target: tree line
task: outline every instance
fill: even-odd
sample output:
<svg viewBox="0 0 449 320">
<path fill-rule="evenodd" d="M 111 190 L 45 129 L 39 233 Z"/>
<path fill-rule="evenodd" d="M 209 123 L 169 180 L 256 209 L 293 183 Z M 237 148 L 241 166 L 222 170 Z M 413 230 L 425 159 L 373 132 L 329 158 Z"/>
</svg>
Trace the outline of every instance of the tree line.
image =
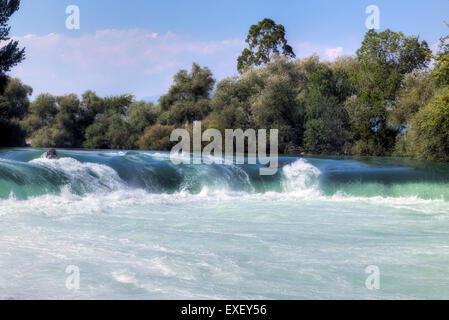
<svg viewBox="0 0 449 320">
<path fill-rule="evenodd" d="M 354 56 L 341 57 L 332 62 L 322 61 L 315 55 L 298 60 L 286 40 L 284 27 L 269 19 L 265 19 L 250 28 L 247 40 L 248 46 L 238 60 L 238 75 L 216 82 L 209 68 L 193 64 L 191 70 L 181 70 L 174 77 L 173 83 L 166 94 L 161 96 L 157 104 L 135 100 L 131 94 L 103 97 L 90 90 L 79 96 L 72 94 L 57 97 L 47 93 L 38 95 L 33 102 L 28 101 L 33 89 L 16 79 L 9 79 L 0 98 L 1 146 L 19 146 L 29 144 L 33 147 L 168 150 L 175 144 L 168 139 L 173 129 L 184 128 L 191 130 L 193 121 L 201 120 L 203 129 L 214 128 L 221 130 L 230 129 L 279 129 L 279 153 L 296 153 L 389 156 L 403 156 L 449 162 L 449 36 L 442 37 L 437 54 L 433 54 L 427 43 L 416 36 L 407 36 L 400 32 L 371 30 L 366 33 L 359 49 Z"/>
</svg>

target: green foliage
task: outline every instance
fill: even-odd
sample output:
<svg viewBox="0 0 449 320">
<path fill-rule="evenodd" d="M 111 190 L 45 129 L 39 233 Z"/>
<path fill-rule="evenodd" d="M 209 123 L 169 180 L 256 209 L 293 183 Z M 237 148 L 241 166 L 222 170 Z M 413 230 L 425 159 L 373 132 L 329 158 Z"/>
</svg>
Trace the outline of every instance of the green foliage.
<svg viewBox="0 0 449 320">
<path fill-rule="evenodd" d="M 131 107 L 133 104 L 133 95 L 110 96 L 100 99 L 93 91 L 87 91 L 83 96 L 83 102 L 85 113 L 87 113 L 87 120 L 83 120 L 86 125 L 84 141 L 82 144 L 85 148 L 98 149 L 131 149 L 135 148 L 135 137 L 132 136 L 138 130 L 136 127 L 137 123 L 128 121 L 128 111 L 130 114 L 137 113 L 133 116 L 133 120 L 136 121 L 135 117 L 143 114 L 135 112 L 137 107 Z M 146 121 L 146 115 L 141 119 L 142 123 Z"/>
<path fill-rule="evenodd" d="M 179 71 L 174 77 L 174 83 L 170 88 L 167 94 L 160 98 L 159 102 L 163 111 L 168 110 L 174 103 L 187 101 L 196 102 L 200 100 L 209 98 L 212 89 L 215 82 L 210 71 L 207 67 L 201 68 L 198 64 L 194 63 L 190 73 L 186 70 Z"/>
<path fill-rule="evenodd" d="M 139 101 L 131 104 L 128 109 L 126 113 L 128 121 L 133 128 L 137 133 L 142 134 L 147 127 L 155 124 L 157 120 L 158 116 L 157 112 L 153 103 L 148 103 L 144 101 Z"/>
<path fill-rule="evenodd" d="M 7 122 L 12 119 L 22 119 L 28 110 L 30 104 L 29 97 L 32 93 L 32 88 L 28 86 L 23 84 L 20 80 L 16 79 L 8 79 L 4 94 L 2 96 L 2 105 L 0 113 L 0 118 L 3 122 Z"/>
<path fill-rule="evenodd" d="M 379 33 L 373 30 L 368 31 L 357 54 L 362 69 L 353 75 L 353 82 L 357 84 L 357 91 L 353 97 L 345 103 L 355 132 L 355 143 L 352 152 L 358 154 L 386 155 L 391 154 L 394 148 L 398 128 L 391 125 L 388 121 L 390 111 L 396 109 L 396 95 L 402 83 L 404 76 L 414 70 L 421 70 L 426 68 L 431 58 L 431 52 L 425 41 L 420 42 L 417 36 L 406 37 L 402 32 L 397 33 L 387 29 Z"/>
<path fill-rule="evenodd" d="M 129 94 L 123 94 L 125 95 L 115 96 L 110 96 L 103 98 L 104 108 L 104 112 L 102 113 L 116 113 L 125 116 L 127 111 L 129 107 L 133 102 L 134 98 L 134 96 Z M 96 113 L 100 113 L 102 112 L 98 112 Z"/>
<path fill-rule="evenodd" d="M 33 90 L 30 86 L 24 84 L 18 79 L 13 78 L 9 80 L 3 95 L 9 102 L 9 117 L 12 118 L 22 119 L 25 115 L 28 110 L 30 103 L 29 98 L 32 94 Z"/>
<path fill-rule="evenodd" d="M 92 125 L 87 128 L 85 138 L 83 145 L 85 148 L 94 149 L 134 149 L 134 143 L 130 140 L 131 132 L 131 127 L 129 123 L 123 119 L 123 117 L 119 113 L 102 114 Z"/>
<path fill-rule="evenodd" d="M 139 101 L 131 104 L 127 111 L 126 115 L 127 121 L 130 127 L 130 142 L 128 142 L 132 145 L 132 149 L 138 147 L 137 143 L 140 137 L 144 132 L 146 128 L 153 125 L 157 122 L 159 114 L 153 103 L 148 103 L 143 101 Z"/>
<path fill-rule="evenodd" d="M 210 70 L 194 63 L 190 71 L 181 70 L 174 77 L 174 83 L 156 105 L 143 101 L 135 101 L 132 95 L 100 97 L 93 91 L 86 91 L 80 98 L 73 94 L 58 97 L 41 93 L 30 105 L 29 98 L 33 90 L 16 79 L 8 79 L 0 99 L 0 145 L 23 145 L 26 133 L 33 147 L 55 147 L 105 149 L 144 149 L 168 151 L 176 143 L 169 140 L 174 128 L 184 128 L 191 132 L 193 121 L 203 120 L 203 129 L 215 128 L 224 133 L 225 129 L 279 129 L 279 149 L 281 153 L 300 152 L 332 154 L 389 155 L 409 156 L 432 160 L 449 161 L 449 38 L 443 38 L 432 70 L 428 69 L 431 54 L 427 42 L 388 30 L 378 33 L 372 30 L 367 33 L 356 56 L 338 58 L 332 62 L 323 62 L 315 55 L 308 58 L 292 60 L 295 54 L 285 39 L 285 28 L 268 18 L 251 27 L 247 40 L 249 46 L 239 59 L 239 75 L 221 80 L 212 93 L 215 81 Z M 0 15 L 0 37 L 2 28 Z"/>
<path fill-rule="evenodd" d="M 440 39 L 439 52 L 437 53 L 435 61 L 434 76 L 440 85 L 449 86 L 449 36 L 443 37 L 445 38 Z"/>
<path fill-rule="evenodd" d="M 56 98 L 49 94 L 39 94 L 30 106 L 29 108 L 29 112 L 26 116 L 21 122 L 22 127 L 26 130 L 27 136 L 31 136 L 34 132 L 42 128 L 51 124 L 58 111 L 56 100 Z"/>
<path fill-rule="evenodd" d="M 347 112 L 338 101 L 337 97 L 332 94 L 326 94 L 315 87 L 311 89 L 307 99 L 307 103 L 306 120 L 304 138 L 304 146 L 307 151 L 314 153 L 323 153 L 330 154 L 344 152 L 343 148 L 348 138 L 347 129 L 349 125 Z"/>
<path fill-rule="evenodd" d="M 10 18 L 19 8 L 20 4 L 20 0 L 0 0 L 0 41 L 5 43 L 7 43 L 0 48 L 0 93 L 3 93 L 8 82 L 8 78 L 6 74 L 15 66 L 24 60 L 25 56 L 25 49 L 19 49 L 18 42 L 19 41 L 13 40 L 9 37 L 10 28 L 7 24 Z"/>
<path fill-rule="evenodd" d="M 207 119 L 207 127 L 211 128 L 215 128 L 223 132 L 228 128 L 240 128 L 245 129 L 251 127 L 251 117 L 249 107 L 248 99 L 250 95 L 251 88 L 245 80 L 234 77 L 235 78 L 226 78 L 219 82 L 212 98 L 211 105 L 213 110 L 211 114 Z"/>
<path fill-rule="evenodd" d="M 32 93 L 32 88 L 24 84 L 19 79 L 8 79 L 4 94 L 0 98 L 0 146 L 12 146 L 19 145 L 21 146 L 25 144 L 25 134 L 20 125 L 20 121 L 25 115 L 28 110 L 30 102 L 29 101 L 29 97 Z"/>
<path fill-rule="evenodd" d="M 266 18 L 257 24 L 251 26 L 246 41 L 250 48 L 245 48 L 238 60 L 238 65 L 237 67 L 239 72 L 243 72 L 247 68 L 253 66 L 259 66 L 263 64 L 266 64 L 272 60 L 273 55 L 281 53 L 287 57 L 295 58 L 295 55 L 291 46 L 289 46 L 285 37 L 286 33 L 283 25 L 277 24 L 271 19 Z"/>
<path fill-rule="evenodd" d="M 195 120 L 200 120 L 206 117 L 211 110 L 210 105 L 210 94 L 215 83 L 215 79 L 213 79 L 211 71 L 207 68 L 202 68 L 197 64 L 193 63 L 191 73 L 186 70 L 182 70 L 177 73 L 174 78 L 174 83 L 170 88 L 167 94 L 160 98 L 159 103 L 162 113 L 159 119 L 160 123 L 166 125 L 180 125 L 186 122 L 191 122 Z"/>
<path fill-rule="evenodd" d="M 350 138 L 350 132 L 349 115 L 343 104 L 350 94 L 349 85 L 349 72 L 346 68 L 343 61 L 339 60 L 339 65 L 334 66 L 322 63 L 317 63 L 315 70 L 309 75 L 307 88 L 304 94 L 306 109 L 305 119 L 304 148 L 308 151 L 314 153 L 325 153 L 329 154 L 338 153 L 347 153 L 346 144 Z"/>
<path fill-rule="evenodd" d="M 288 148 L 299 146 L 302 140 L 304 106 L 298 98 L 300 90 L 298 86 L 298 79 L 304 77 L 302 65 L 289 61 L 284 57 L 278 57 L 264 68 L 247 70 L 238 78 L 229 78 L 222 81 L 218 84 L 212 99 L 212 105 L 213 111 L 209 119 L 208 125 L 223 131 L 228 128 L 233 129 L 243 129 L 254 128 L 279 129 L 279 142 L 281 152 L 285 152 Z"/>
<path fill-rule="evenodd" d="M 449 88 L 446 92 L 435 97 L 432 102 L 418 112 L 411 123 L 410 130 L 407 134 L 402 142 L 405 146 L 405 150 L 406 154 L 411 156 L 429 160 L 444 161 L 449 161 Z"/>
<path fill-rule="evenodd" d="M 290 62 L 285 58 L 281 57 L 267 65 L 264 69 L 249 71 L 255 75 L 254 84 L 254 89 L 255 94 L 249 99 L 253 122 L 255 128 L 279 129 L 279 147 L 281 152 L 287 152 L 287 148 L 293 148 L 301 144 L 304 128 L 304 106 L 298 98 L 301 87 L 298 87 L 297 79 L 301 77 L 304 72 L 301 67 L 292 62 Z"/>
<path fill-rule="evenodd" d="M 171 126 L 157 124 L 147 128 L 144 133 L 139 140 L 138 144 L 140 149 L 147 150 L 158 150 L 160 151 L 169 150 L 173 147 L 175 143 L 170 141 L 170 136 L 175 127 Z"/>
<path fill-rule="evenodd" d="M 401 89 L 398 91 L 395 106 L 389 113 L 389 119 L 393 124 L 398 126 L 402 129 L 406 128 L 415 114 L 424 106 L 428 104 L 435 93 L 437 89 L 437 85 L 429 72 L 416 70 L 415 71 L 405 76 Z"/>
<path fill-rule="evenodd" d="M 106 105 L 104 99 L 99 97 L 93 90 L 88 90 L 82 94 L 81 98 L 81 105 L 85 112 L 85 125 L 87 126 L 93 123 L 98 115 L 103 114 L 106 110 Z"/>
<path fill-rule="evenodd" d="M 426 41 L 420 42 L 418 37 L 413 36 L 407 37 L 401 32 L 394 32 L 388 29 L 379 33 L 372 29 L 368 31 L 362 43 L 361 48 L 357 51 L 357 55 L 362 64 L 366 66 L 374 65 L 390 71 L 393 70 L 400 74 L 410 73 L 415 69 L 422 69 L 426 67 L 431 57 L 431 52 Z"/>
<path fill-rule="evenodd" d="M 35 147 L 55 147 L 66 148 L 81 147 L 84 136 L 84 129 L 81 125 L 84 114 L 84 110 L 81 108 L 80 101 L 75 94 L 71 94 L 55 98 L 58 106 L 58 112 L 50 124 L 40 129 L 31 136 L 32 140 L 31 146 Z M 47 97 L 45 99 L 48 104 L 49 112 L 51 112 L 51 98 Z"/>
<path fill-rule="evenodd" d="M 20 119 L 22 119 L 27 111 L 29 104 L 28 96 L 32 93 L 31 87 L 24 85 L 17 79 L 10 79 L 7 74 L 12 68 L 24 60 L 25 56 L 25 49 L 19 49 L 18 45 L 18 41 L 12 40 L 9 35 L 10 29 L 8 22 L 10 18 L 19 8 L 20 4 L 20 0 L 0 0 L 0 42 L 2 42 L 0 49 L 0 95 L 0 133 L 0 146 L 6 146 L 23 145 L 25 142 L 25 135 L 19 123 Z"/>
</svg>

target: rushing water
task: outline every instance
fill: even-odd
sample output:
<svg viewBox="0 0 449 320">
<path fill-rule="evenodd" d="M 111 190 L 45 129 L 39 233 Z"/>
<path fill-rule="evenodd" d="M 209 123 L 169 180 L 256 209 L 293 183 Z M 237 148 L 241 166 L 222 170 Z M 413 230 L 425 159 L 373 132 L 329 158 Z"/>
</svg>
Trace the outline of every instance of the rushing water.
<svg viewBox="0 0 449 320">
<path fill-rule="evenodd" d="M 280 158 L 283 168 L 274 176 L 262 177 L 256 165 L 173 165 L 166 153 L 147 152 L 79 151 L 60 151 L 61 160 L 42 160 L 43 150 L 9 149 L 0 151 L 0 299 L 58 298 L 63 299 L 123 298 L 128 299 L 223 299 L 230 298 L 253 299 L 361 299 L 449 298 L 449 169 L 448 165 L 395 159 Z M 66 288 L 66 268 L 71 264 L 80 268 L 80 289 L 72 292 Z M 367 290 L 365 268 L 372 265 L 380 269 L 380 290 Z"/>
</svg>

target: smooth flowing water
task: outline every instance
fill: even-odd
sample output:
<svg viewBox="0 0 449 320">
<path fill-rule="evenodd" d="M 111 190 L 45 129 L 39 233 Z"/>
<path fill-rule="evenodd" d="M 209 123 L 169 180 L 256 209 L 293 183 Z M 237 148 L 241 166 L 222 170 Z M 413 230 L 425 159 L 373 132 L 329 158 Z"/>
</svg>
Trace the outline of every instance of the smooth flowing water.
<svg viewBox="0 0 449 320">
<path fill-rule="evenodd" d="M 357 159 L 284 157 L 279 160 L 283 166 L 275 176 L 260 177 L 257 165 L 172 165 L 167 152 L 59 151 L 60 160 L 43 160 L 44 150 L 9 149 L 0 151 L 0 299 L 96 299 L 364 299 L 449 298 L 449 165 L 394 159 L 367 158 Z M 66 288 L 67 266 L 77 266 L 80 271 L 80 290 L 74 291 Z M 369 290 L 365 283 L 370 274 L 365 272 L 369 265 L 379 269 L 380 290 Z"/>
</svg>

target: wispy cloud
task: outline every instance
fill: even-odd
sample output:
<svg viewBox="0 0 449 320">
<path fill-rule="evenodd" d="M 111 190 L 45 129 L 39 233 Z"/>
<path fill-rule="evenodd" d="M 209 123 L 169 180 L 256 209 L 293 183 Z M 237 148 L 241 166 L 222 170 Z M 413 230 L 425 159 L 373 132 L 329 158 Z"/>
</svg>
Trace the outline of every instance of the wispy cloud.
<svg viewBox="0 0 449 320">
<path fill-rule="evenodd" d="M 340 47 L 332 48 L 326 48 L 325 51 L 326 56 L 331 60 L 334 60 L 341 56 L 343 52 L 343 47 L 339 46 Z"/>
<path fill-rule="evenodd" d="M 172 82 L 173 75 L 182 68 L 189 70 L 193 61 L 203 66 L 208 66 L 218 80 L 236 73 L 236 60 L 246 43 L 240 39 L 232 39 L 212 41 L 203 41 L 198 39 L 169 32 L 162 34 L 140 29 L 107 29 L 77 37 L 52 33 L 43 36 L 32 34 L 17 38 L 22 46 L 26 47 L 26 60 L 14 69 L 11 75 L 20 78 L 34 88 L 34 93 L 48 92 L 58 95 L 73 92 L 79 94 L 90 88 L 101 95 L 128 93 L 135 94 L 137 98 L 156 97 L 166 92 Z M 300 58 L 316 53 L 323 59 L 332 60 L 343 53 L 343 47 L 331 48 L 327 46 L 308 43 L 296 43 L 293 48 Z"/>
<path fill-rule="evenodd" d="M 310 56 L 310 55 L 315 54 L 319 56 L 321 60 L 333 61 L 344 54 L 353 54 L 353 52 L 346 53 L 342 46 L 339 46 L 334 48 L 330 48 L 325 45 L 316 44 L 308 42 L 303 42 L 301 43 L 295 43 L 293 46 L 296 53 L 298 57 L 302 58 Z"/>
<path fill-rule="evenodd" d="M 181 68 L 190 68 L 192 61 L 211 68 L 217 78 L 232 75 L 236 69 L 236 60 L 244 45 L 243 41 L 239 39 L 233 39 L 221 41 L 203 41 L 170 33 L 161 35 L 157 33 L 139 29 L 119 30 L 115 29 L 99 30 L 94 34 L 86 35 L 79 37 L 73 37 L 57 34 L 50 34 L 42 36 L 30 34 L 16 39 L 20 41 L 20 45 L 26 47 L 27 60 L 13 70 L 12 76 L 18 77 L 34 88 L 36 93 L 45 92 L 50 92 L 54 94 L 62 94 L 72 92 L 81 93 L 87 89 L 92 89 L 103 95 L 125 93 L 133 93 L 139 98 L 159 95 L 167 90 L 172 80 L 173 75 Z"/>
</svg>

